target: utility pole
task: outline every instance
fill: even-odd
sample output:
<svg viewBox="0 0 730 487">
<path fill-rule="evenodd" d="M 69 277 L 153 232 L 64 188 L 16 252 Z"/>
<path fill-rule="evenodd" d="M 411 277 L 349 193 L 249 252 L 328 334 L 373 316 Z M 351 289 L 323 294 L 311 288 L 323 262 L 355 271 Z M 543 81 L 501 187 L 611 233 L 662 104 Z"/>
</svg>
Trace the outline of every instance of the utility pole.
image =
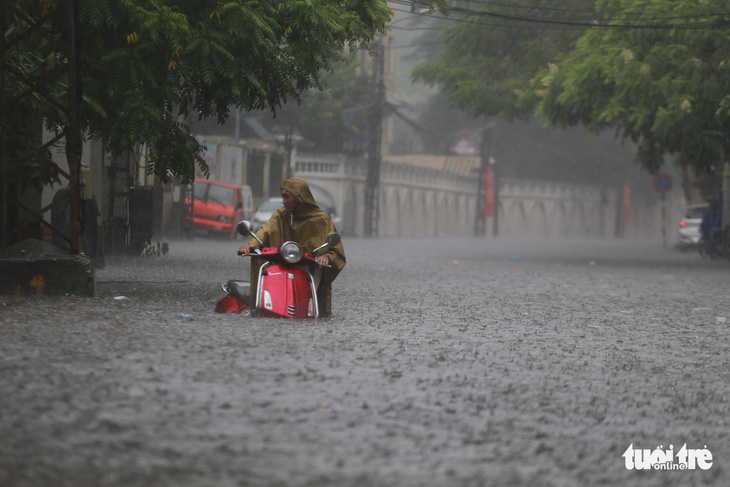
<svg viewBox="0 0 730 487">
<path fill-rule="evenodd" d="M 475 214 L 474 233 L 474 237 L 484 237 L 486 234 L 486 216 L 485 212 L 486 200 L 486 179 L 488 163 L 488 157 L 485 157 L 484 144 L 482 142 L 482 150 L 480 156 L 480 166 L 477 181 L 477 193 Z"/>
<path fill-rule="evenodd" d="M 497 236 L 497 182 L 495 174 L 492 168 L 495 162 L 492 155 L 494 142 L 494 131 L 499 122 L 491 122 L 482 129 L 481 137 L 480 164 L 478 180 L 474 228 L 474 236 L 481 237 L 486 237 L 487 217 L 491 216 L 493 220 L 493 236 Z M 489 202 L 492 206 L 493 215 L 487 215 L 487 208 L 488 198 L 492 198 Z M 489 132 L 489 141 L 487 141 L 487 135 Z"/>
<path fill-rule="evenodd" d="M 7 193 L 9 186 L 7 182 L 6 156 L 5 143 L 6 136 L 5 123 L 5 74 L 4 70 L 5 50 L 6 41 L 4 35 L 0 37 L 0 248 L 5 247 L 9 242 L 8 230 L 10 226 L 8 220 L 8 209 L 9 197 Z M 6 18 L 7 7 L 4 1 L 0 6 L 0 32 L 7 32 Z"/>
<path fill-rule="evenodd" d="M 369 132 L 368 159 L 365 198 L 365 224 L 364 233 L 366 237 L 378 237 L 379 201 L 380 173 L 382 154 L 382 129 L 383 111 L 385 103 L 384 62 L 385 53 L 382 37 L 373 67 L 373 99 L 369 112 Z"/>
<path fill-rule="evenodd" d="M 498 209 L 499 201 L 499 174 L 497 170 L 493 170 L 492 175 L 492 181 L 494 197 L 494 203 L 493 224 L 492 237 L 498 237 L 499 233 L 499 213 Z M 490 165 L 494 167 L 494 161 L 490 156 Z"/>
<path fill-rule="evenodd" d="M 724 162 L 722 169 L 722 199 L 720 203 L 722 206 L 722 230 L 727 237 L 728 233 L 728 228 L 730 228 L 730 162 Z"/>
<path fill-rule="evenodd" d="M 78 115 L 79 117 L 79 105 L 81 98 L 81 83 L 80 68 L 81 64 L 78 59 L 79 38 L 76 25 L 77 13 L 77 0 L 67 0 L 68 37 L 69 41 L 68 50 L 68 117 L 66 131 L 66 152 L 69 169 L 70 181 L 70 250 L 72 254 L 79 254 L 79 209 L 80 193 L 79 189 L 80 169 L 80 137 Z"/>
<path fill-rule="evenodd" d="M 1 225 L 0 243 L 4 245 L 10 243 L 12 234 L 20 236 L 21 225 L 17 210 L 23 209 L 36 217 L 43 226 L 50 229 L 70 242 L 72 254 L 79 252 L 80 159 L 81 143 L 79 124 L 79 106 L 81 102 L 81 63 L 79 59 L 80 37 L 77 26 L 78 12 L 78 0 L 67 0 L 58 4 L 60 15 L 65 4 L 65 17 L 68 41 L 67 51 L 60 56 L 66 58 L 68 89 L 68 106 L 60 103 L 48 93 L 48 86 L 55 81 L 47 72 L 36 81 L 26 78 L 23 72 L 4 62 L 8 47 L 37 34 L 39 43 L 57 45 L 56 31 L 63 29 L 63 24 L 55 28 L 45 29 L 49 21 L 47 17 L 31 18 L 17 2 L 0 2 L 0 30 L 5 31 L 9 25 L 9 14 L 28 25 L 25 30 L 14 32 L 10 39 L 6 38 L 0 39 L 0 133 L 0 182 L 2 189 L 0 196 L 0 213 Z M 38 213 L 22 204 L 18 199 L 18 191 L 8 180 L 9 163 L 8 144 L 11 137 L 32 150 L 32 154 L 26 157 L 47 166 L 51 172 L 68 178 L 70 182 L 70 216 L 69 229 L 65 231 L 53 228 L 41 215 L 47 208 Z M 20 100 L 31 94 L 37 95 L 68 117 L 65 130 L 38 148 L 36 137 L 23 135 L 8 118 L 9 107 L 16 108 Z M 49 148 L 65 136 L 69 174 L 58 167 L 47 155 Z M 28 90 L 11 98 L 4 88 L 7 84 L 7 75 L 28 86 Z M 64 234 L 70 230 L 70 239 Z M 56 65 L 62 67 L 60 60 Z"/>
</svg>

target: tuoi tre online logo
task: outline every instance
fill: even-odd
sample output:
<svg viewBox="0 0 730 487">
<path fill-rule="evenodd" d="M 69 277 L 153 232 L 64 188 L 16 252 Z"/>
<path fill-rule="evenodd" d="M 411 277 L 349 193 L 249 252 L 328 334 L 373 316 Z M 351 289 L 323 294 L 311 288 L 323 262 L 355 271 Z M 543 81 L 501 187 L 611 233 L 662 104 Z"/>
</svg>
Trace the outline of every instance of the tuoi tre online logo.
<svg viewBox="0 0 730 487">
<path fill-rule="evenodd" d="M 701 449 L 688 449 L 685 444 L 675 454 L 673 445 L 670 445 L 668 449 L 664 450 L 662 445 L 657 446 L 654 450 L 634 448 L 632 442 L 623 454 L 626 469 L 631 470 L 694 470 L 698 468 L 702 470 L 707 470 L 712 467 L 713 461 L 712 453 L 705 446 Z"/>
</svg>

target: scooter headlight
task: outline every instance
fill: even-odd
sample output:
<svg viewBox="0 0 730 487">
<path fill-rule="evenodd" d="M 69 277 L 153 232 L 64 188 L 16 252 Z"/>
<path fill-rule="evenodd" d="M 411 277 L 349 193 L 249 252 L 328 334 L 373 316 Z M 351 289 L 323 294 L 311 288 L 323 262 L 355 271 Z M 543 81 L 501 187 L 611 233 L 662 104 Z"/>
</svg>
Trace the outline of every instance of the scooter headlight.
<svg viewBox="0 0 730 487">
<path fill-rule="evenodd" d="M 302 249 L 298 243 L 291 241 L 283 243 L 280 250 L 282 258 L 287 262 L 291 264 L 295 264 L 301 260 L 303 254 Z"/>
</svg>

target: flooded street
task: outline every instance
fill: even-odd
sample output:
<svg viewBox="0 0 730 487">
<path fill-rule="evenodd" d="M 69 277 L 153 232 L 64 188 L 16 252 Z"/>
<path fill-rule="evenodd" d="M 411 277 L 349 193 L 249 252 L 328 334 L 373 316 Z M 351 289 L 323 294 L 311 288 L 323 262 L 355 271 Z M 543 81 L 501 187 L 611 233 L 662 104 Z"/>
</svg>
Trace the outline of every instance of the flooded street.
<svg viewBox="0 0 730 487">
<path fill-rule="evenodd" d="M 701 261 L 695 252 L 683 253 L 655 242 L 579 241 L 516 241 L 501 239 L 343 239 L 348 263 L 333 287 L 333 318 L 294 322 L 213 313 L 223 281 L 247 276 L 248 261 L 235 255 L 239 242 L 200 239 L 190 242 L 171 242 L 168 256 L 145 258 L 107 257 L 107 268 L 97 271 L 97 298 L 0 297 L 0 485 L 4 487 L 85 486 L 284 486 L 288 487 L 527 486 L 641 486 L 730 485 L 730 264 Z M 712 467 L 667 471 L 627 469 L 624 454 L 630 448 L 680 451 L 685 448 L 712 452 Z M 192 314 L 194 321 L 181 321 L 180 314 Z"/>
</svg>

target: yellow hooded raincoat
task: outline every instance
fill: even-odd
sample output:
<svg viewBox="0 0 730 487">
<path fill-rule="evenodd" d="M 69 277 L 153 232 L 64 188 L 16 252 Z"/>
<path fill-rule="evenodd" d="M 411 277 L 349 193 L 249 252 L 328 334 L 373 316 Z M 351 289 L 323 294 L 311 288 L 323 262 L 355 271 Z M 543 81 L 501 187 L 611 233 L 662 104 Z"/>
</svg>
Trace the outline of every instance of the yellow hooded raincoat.
<svg viewBox="0 0 730 487">
<path fill-rule="evenodd" d="M 279 245 L 286 241 L 294 241 L 300 244 L 304 252 L 310 252 L 325 243 L 328 234 L 338 233 L 330 217 L 319 208 L 313 197 L 306 181 L 299 178 L 291 178 L 283 182 L 281 188 L 294 196 L 297 202 L 295 210 L 290 214 L 284 207 L 278 209 L 256 234 L 266 247 Z M 345 265 L 346 261 L 343 245 L 340 243 L 333 247 L 327 247 L 319 251 L 317 256 L 328 256 L 331 267 L 323 269 L 324 273 L 317 292 L 319 305 L 320 315 L 326 316 L 331 314 L 331 297 L 332 283 Z M 251 266 L 251 296 L 256 296 L 258 273 L 263 262 L 259 259 L 252 259 Z M 256 240 L 252 238 L 250 245 L 259 246 Z"/>
</svg>

